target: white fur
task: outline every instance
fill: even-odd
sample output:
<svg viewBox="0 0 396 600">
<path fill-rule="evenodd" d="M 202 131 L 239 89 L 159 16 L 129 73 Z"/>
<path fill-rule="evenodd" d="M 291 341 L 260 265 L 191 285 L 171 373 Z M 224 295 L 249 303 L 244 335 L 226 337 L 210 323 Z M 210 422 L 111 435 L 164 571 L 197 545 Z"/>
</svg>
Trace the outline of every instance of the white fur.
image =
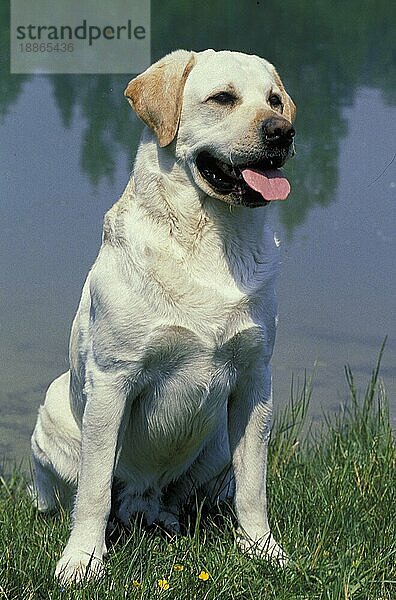
<svg viewBox="0 0 396 600">
<path fill-rule="evenodd" d="M 195 490 L 203 490 L 212 502 L 233 493 L 232 473 L 235 477 L 234 505 L 239 524 L 239 544 L 248 552 L 284 560 L 284 553 L 270 535 L 266 504 L 266 458 L 271 416 L 271 380 L 270 363 L 275 335 L 276 304 L 273 286 L 278 264 L 277 244 L 266 222 L 268 208 L 233 207 L 210 195 L 194 169 L 194 158 L 200 148 L 210 148 L 217 156 L 239 159 L 253 151 L 255 114 L 264 106 L 270 89 L 277 89 L 272 66 L 262 59 L 237 53 L 208 51 L 195 54 L 196 63 L 186 81 L 178 135 L 171 144 L 161 149 L 154 134 L 146 127 L 136 158 L 133 176 L 121 198 L 105 216 L 103 241 L 99 255 L 88 276 L 72 329 L 70 345 L 70 370 L 51 383 L 32 438 L 35 493 L 39 510 L 50 510 L 75 495 L 72 533 L 55 572 L 65 582 L 101 574 L 113 476 L 124 483 L 118 516 L 126 522 L 137 512 L 143 512 L 148 522 L 158 521 L 177 532 L 179 510 Z M 202 100 L 214 89 L 231 80 L 239 90 L 244 102 L 221 118 L 207 112 Z M 226 481 L 222 491 L 218 489 L 218 481 Z"/>
</svg>

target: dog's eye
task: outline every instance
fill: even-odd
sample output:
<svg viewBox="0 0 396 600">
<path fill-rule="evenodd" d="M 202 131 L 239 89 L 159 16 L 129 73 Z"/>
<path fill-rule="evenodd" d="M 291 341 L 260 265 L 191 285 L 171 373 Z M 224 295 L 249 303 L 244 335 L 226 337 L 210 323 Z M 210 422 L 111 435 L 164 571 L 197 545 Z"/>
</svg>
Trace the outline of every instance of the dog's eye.
<svg viewBox="0 0 396 600">
<path fill-rule="evenodd" d="M 207 99 L 214 101 L 219 104 L 224 105 L 229 105 L 234 104 L 237 99 L 233 94 L 229 92 L 224 91 L 215 94 L 209 98 Z"/>
<path fill-rule="evenodd" d="M 269 98 L 268 101 L 272 108 L 274 108 L 283 107 L 282 101 L 280 97 L 276 94 L 272 94 Z"/>
</svg>

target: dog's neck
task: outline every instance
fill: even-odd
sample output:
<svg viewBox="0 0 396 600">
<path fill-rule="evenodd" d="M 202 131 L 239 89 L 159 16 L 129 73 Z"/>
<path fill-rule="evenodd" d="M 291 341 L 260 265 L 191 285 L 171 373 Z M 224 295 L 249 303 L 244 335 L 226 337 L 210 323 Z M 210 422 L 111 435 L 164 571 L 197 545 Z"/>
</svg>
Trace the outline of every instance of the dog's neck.
<svg viewBox="0 0 396 600">
<path fill-rule="evenodd" d="M 232 206 L 220 200 L 210 197 L 196 185 L 190 172 L 185 163 L 176 159 L 173 144 L 164 148 L 159 147 L 153 134 L 147 128 L 144 133 L 137 153 L 133 175 L 135 194 L 135 200 L 146 216 L 165 228 L 174 239 L 187 248 L 195 244 L 197 239 L 210 230 L 218 231 L 224 241 L 228 238 L 248 247 L 252 238 L 257 243 L 261 237 L 260 233 L 267 222 L 267 207 L 254 209 L 242 206 Z"/>
<path fill-rule="evenodd" d="M 186 172 L 184 165 L 180 164 L 175 157 L 173 147 L 159 148 L 155 136 L 147 129 L 143 135 L 136 157 L 134 169 L 135 200 L 147 218 L 152 219 L 157 225 L 164 228 L 174 240 L 186 247 L 190 246 L 194 239 L 199 235 L 207 221 L 203 204 L 205 196 L 195 185 L 190 174 Z"/>
<path fill-rule="evenodd" d="M 247 287 L 255 286 L 254 281 L 258 263 L 265 280 L 277 271 L 276 246 L 271 228 L 267 224 L 267 207 L 253 209 L 242 206 L 235 207 L 205 194 L 195 183 L 189 170 L 183 161 L 177 161 L 174 155 L 174 147 L 160 148 L 153 134 L 147 130 L 139 146 L 134 168 L 133 178 L 128 185 L 125 192 L 131 203 L 131 222 L 136 222 L 133 213 L 136 209 L 143 224 L 142 236 L 150 236 L 150 244 L 161 245 L 164 239 L 170 237 L 179 248 L 181 254 L 203 264 L 224 265 L 224 257 L 234 279 Z M 136 229 L 131 227 L 131 234 L 136 240 Z M 153 230 L 156 237 L 151 237 Z"/>
</svg>

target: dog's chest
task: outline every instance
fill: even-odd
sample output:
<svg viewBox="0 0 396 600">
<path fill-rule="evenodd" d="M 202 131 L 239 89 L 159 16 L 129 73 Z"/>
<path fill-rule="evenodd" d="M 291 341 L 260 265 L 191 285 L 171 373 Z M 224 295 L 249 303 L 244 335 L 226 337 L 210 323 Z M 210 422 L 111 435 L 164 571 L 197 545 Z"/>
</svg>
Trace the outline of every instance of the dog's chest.
<svg viewBox="0 0 396 600">
<path fill-rule="evenodd" d="M 139 413 L 140 428 L 146 426 L 155 438 L 165 436 L 168 440 L 184 438 L 196 444 L 215 427 L 221 413 L 225 410 L 228 398 L 239 375 L 255 362 L 257 358 L 271 344 L 269 329 L 253 312 L 251 298 L 240 290 L 225 270 L 218 269 L 217 276 L 209 268 L 205 278 L 204 270 L 195 265 L 192 271 L 188 272 L 179 264 L 177 269 L 172 256 L 168 264 L 162 260 L 156 271 L 149 270 L 145 298 L 147 303 L 157 300 L 158 308 L 155 313 L 150 309 L 153 316 L 150 335 L 146 341 L 140 363 L 140 388 Z M 171 429 L 172 435 L 167 435 Z"/>
<path fill-rule="evenodd" d="M 155 314 L 165 322 L 182 326 L 195 332 L 203 338 L 216 336 L 218 343 L 231 337 L 239 331 L 257 323 L 256 317 L 261 321 L 261 315 L 256 315 L 252 319 L 252 305 L 258 306 L 256 300 L 272 288 L 273 265 L 263 267 L 263 263 L 258 263 L 250 253 L 244 257 L 238 256 L 237 260 L 226 260 L 216 241 L 213 245 L 202 243 L 202 251 L 186 256 L 172 248 L 172 252 L 151 248 L 146 248 L 143 273 L 144 287 L 144 299 L 147 303 L 149 311 L 155 309 Z"/>
</svg>

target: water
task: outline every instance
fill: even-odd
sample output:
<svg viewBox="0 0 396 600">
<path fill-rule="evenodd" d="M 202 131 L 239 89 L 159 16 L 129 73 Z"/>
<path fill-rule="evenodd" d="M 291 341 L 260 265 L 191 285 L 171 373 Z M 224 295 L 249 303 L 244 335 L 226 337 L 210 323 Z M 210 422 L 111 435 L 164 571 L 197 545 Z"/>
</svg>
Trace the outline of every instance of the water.
<svg viewBox="0 0 396 600">
<path fill-rule="evenodd" d="M 392 59 L 394 9 L 386 2 L 318 2 L 313 6 L 290 0 L 271 8 L 262 2 L 229 4 L 223 1 L 198 8 L 191 2 L 153 3 L 152 50 L 153 61 L 174 48 L 228 48 L 262 55 L 276 64 L 297 105 L 297 156 L 287 168 L 294 192 L 288 201 L 270 209 L 282 243 L 282 272 L 278 287 L 280 319 L 274 362 L 275 405 L 282 406 L 288 401 L 291 378 L 303 380 L 305 371 L 314 377 L 312 416 L 319 420 L 323 411 L 338 411 L 348 394 L 343 369 L 349 363 L 362 389 L 372 369 L 384 337 L 388 337 L 381 370 L 394 416 L 396 412 L 396 282 L 395 277 L 396 107 L 395 63 Z M 3 26 L 1 36 L 0 156 L 1 230 L 0 244 L 1 308 L 0 335 L 0 455 L 19 460 L 28 457 L 29 437 L 48 382 L 67 368 L 68 335 L 84 279 L 100 244 L 102 216 L 125 188 L 141 128 L 121 94 L 130 76 L 17 76 L 8 74 L 7 33 Z M 1 22 L 7 24 L 5 2 L 0 11 Z"/>
</svg>

